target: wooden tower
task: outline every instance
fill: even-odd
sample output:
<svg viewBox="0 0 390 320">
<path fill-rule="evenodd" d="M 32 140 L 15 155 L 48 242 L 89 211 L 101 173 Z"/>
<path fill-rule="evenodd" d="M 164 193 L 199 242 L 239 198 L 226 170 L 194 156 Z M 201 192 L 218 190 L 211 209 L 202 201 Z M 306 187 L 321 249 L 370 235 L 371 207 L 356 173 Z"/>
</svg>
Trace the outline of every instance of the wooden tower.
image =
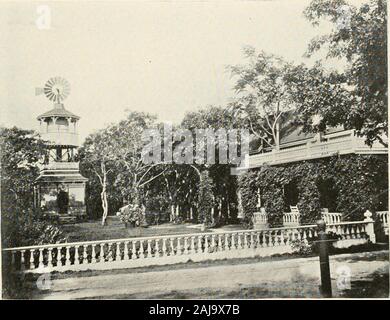
<svg viewBox="0 0 390 320">
<path fill-rule="evenodd" d="M 58 217 L 62 220 L 73 220 L 86 215 L 85 196 L 85 186 L 87 179 L 80 174 L 77 151 L 79 146 L 78 141 L 78 122 L 80 117 L 65 109 L 63 102 L 69 92 L 69 84 L 64 78 L 57 77 L 49 80 L 43 89 L 40 89 L 37 93 L 43 92 L 48 98 L 54 102 L 54 108 L 38 116 L 37 119 L 40 123 L 40 136 L 42 140 L 46 141 L 47 151 L 44 164 L 36 181 L 36 191 L 35 202 L 37 206 L 43 214 L 54 217 Z"/>
</svg>

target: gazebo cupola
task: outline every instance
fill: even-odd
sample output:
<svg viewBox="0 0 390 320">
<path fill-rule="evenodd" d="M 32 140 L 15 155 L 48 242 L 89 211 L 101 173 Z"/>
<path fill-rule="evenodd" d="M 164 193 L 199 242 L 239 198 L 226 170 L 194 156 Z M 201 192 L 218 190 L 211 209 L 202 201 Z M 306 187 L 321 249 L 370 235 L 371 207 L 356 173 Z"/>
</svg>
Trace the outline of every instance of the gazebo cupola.
<svg viewBox="0 0 390 320">
<path fill-rule="evenodd" d="M 39 132 L 42 139 L 48 142 L 48 148 L 49 152 L 47 161 L 51 162 L 70 162 L 74 161 L 79 144 L 78 143 L 78 121 L 80 117 L 65 109 L 64 105 L 61 103 L 55 103 L 53 109 L 37 117 L 37 118 L 40 123 Z"/>
<path fill-rule="evenodd" d="M 44 213 L 50 215 L 60 215 L 60 219 L 65 216 L 83 216 L 86 214 L 85 201 L 85 186 L 87 179 L 80 174 L 77 152 L 79 146 L 78 137 L 78 122 L 80 117 L 65 109 L 63 101 L 69 93 L 69 84 L 64 78 L 57 77 L 49 80 L 46 84 L 44 88 L 39 91 L 45 94 L 48 99 L 54 102 L 54 107 L 50 110 L 38 116 L 40 138 L 46 142 L 47 151 L 44 164 L 36 181 L 36 206 Z"/>
</svg>

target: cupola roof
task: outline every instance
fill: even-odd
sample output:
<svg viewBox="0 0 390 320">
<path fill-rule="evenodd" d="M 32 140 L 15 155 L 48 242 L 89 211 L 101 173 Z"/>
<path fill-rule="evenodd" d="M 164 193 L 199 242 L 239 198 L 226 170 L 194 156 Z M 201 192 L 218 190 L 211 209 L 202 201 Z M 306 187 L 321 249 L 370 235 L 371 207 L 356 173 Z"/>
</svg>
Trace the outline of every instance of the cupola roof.
<svg viewBox="0 0 390 320">
<path fill-rule="evenodd" d="M 81 118 L 80 117 L 65 109 L 63 104 L 61 103 L 55 103 L 54 106 L 54 108 L 38 116 L 37 119 L 40 120 L 45 118 L 56 117 L 62 117 L 69 118 L 69 117 L 77 120 Z"/>
</svg>

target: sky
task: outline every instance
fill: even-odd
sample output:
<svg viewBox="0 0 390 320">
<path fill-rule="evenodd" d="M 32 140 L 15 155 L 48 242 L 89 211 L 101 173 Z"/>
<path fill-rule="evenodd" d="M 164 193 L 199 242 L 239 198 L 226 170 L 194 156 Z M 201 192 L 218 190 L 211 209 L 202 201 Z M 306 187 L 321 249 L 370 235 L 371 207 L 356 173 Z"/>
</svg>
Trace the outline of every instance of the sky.
<svg viewBox="0 0 390 320">
<path fill-rule="evenodd" d="M 315 56 L 309 61 L 303 57 L 309 41 L 315 36 L 329 31 L 329 23 L 315 28 L 303 17 L 303 11 L 310 1 L 304 0 L 263 1 L 188 1 L 78 2 L 22 2 L 0 3 L 0 62 L 1 70 L 0 91 L 1 125 L 35 129 L 39 128 L 36 117 L 52 108 L 52 103 L 43 95 L 35 96 L 35 87 L 42 87 L 49 78 L 59 76 L 66 78 L 71 86 L 70 95 L 64 102 L 66 108 L 81 117 L 79 128 L 81 140 L 94 131 L 124 118 L 127 110 L 135 110 L 155 113 L 161 121 L 180 122 L 186 112 L 207 105 L 224 105 L 234 97 L 234 80 L 226 70 L 226 66 L 244 63 L 242 48 L 247 45 L 282 56 L 291 61 L 311 63 L 320 57 Z M 45 4 L 49 9 L 51 19 L 48 30 L 37 27 L 43 14 L 36 11 Z"/>
</svg>

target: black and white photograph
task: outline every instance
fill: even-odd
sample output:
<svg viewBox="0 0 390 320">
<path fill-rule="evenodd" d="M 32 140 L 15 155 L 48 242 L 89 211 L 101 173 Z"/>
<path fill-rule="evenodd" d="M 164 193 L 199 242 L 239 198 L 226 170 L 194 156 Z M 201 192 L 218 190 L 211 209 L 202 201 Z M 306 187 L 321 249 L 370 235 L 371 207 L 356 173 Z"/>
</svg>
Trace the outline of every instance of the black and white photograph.
<svg viewBox="0 0 390 320">
<path fill-rule="evenodd" d="M 154 1 L 15 1 L 0 1 L 0 33 L 1 277 L 1 300 L 146 300 L 153 305 L 144 310 L 149 320 L 156 316 L 179 318 L 195 316 L 213 319 L 218 316 L 241 318 L 241 300 L 389 300 L 389 220 L 387 0 L 354 0 Z M 193 303 L 191 308 L 178 306 L 182 300 Z M 156 301 L 171 301 L 168 307 Z"/>
</svg>

